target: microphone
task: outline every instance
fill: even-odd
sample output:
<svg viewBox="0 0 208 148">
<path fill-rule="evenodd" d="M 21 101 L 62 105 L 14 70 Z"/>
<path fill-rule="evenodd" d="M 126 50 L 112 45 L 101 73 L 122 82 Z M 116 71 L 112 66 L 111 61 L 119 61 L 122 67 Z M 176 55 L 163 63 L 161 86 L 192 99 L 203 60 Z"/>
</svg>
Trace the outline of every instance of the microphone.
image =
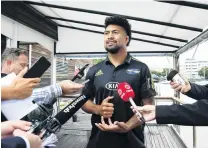
<svg viewBox="0 0 208 148">
<path fill-rule="evenodd" d="M 22 120 L 24 120 L 32 122 L 36 121 L 35 122 L 34 124 L 36 124 L 37 121 L 40 122 L 44 120 L 50 115 L 52 115 L 53 111 L 53 105 L 56 103 L 57 99 L 58 98 L 53 98 L 49 104 L 43 104 L 41 105 L 39 104 L 37 109 L 36 109 L 22 118 Z M 87 67 L 88 66 L 90 65 L 88 64 L 86 64 L 83 68 L 79 69 L 76 71 L 75 72 L 74 77 L 70 80 L 73 81 L 77 79 L 77 78 L 81 79 L 84 75 L 84 71 Z M 88 82 L 89 81 L 85 81 L 83 84 Z M 34 100 L 33 103 L 36 103 Z"/>
<path fill-rule="evenodd" d="M 29 121 L 33 123 L 36 122 L 40 122 L 44 121 L 47 117 L 52 115 L 53 113 L 53 106 L 46 104 L 38 104 L 38 108 L 35 109 L 22 118 L 20 119 L 22 120 Z"/>
<path fill-rule="evenodd" d="M 170 81 L 176 82 L 176 83 L 180 84 L 185 85 L 185 81 L 184 80 L 179 74 L 176 70 L 172 70 L 167 76 L 167 80 Z"/>
<path fill-rule="evenodd" d="M 121 98 L 124 102 L 126 102 L 130 101 L 131 105 L 135 108 L 137 108 L 137 107 L 134 101 L 133 100 L 135 96 L 135 94 L 133 90 L 130 85 L 126 82 L 121 82 L 123 83 L 119 83 L 117 90 L 118 93 Z M 139 111 L 136 110 L 136 115 L 139 120 L 141 120 L 144 124 L 145 122 L 145 120 Z"/>
<path fill-rule="evenodd" d="M 46 138 L 47 137 L 52 133 L 54 133 L 61 128 L 61 126 L 67 122 L 81 107 L 85 104 L 90 97 L 83 95 L 81 95 L 75 99 L 68 105 L 58 113 L 52 118 L 53 117 L 50 117 L 40 124 L 39 124 L 34 127 L 30 129 L 30 133 L 31 132 L 38 135 L 43 130 L 44 130 L 42 138 Z"/>
<path fill-rule="evenodd" d="M 75 71 L 74 76 L 72 79 L 72 81 L 73 81 L 78 78 L 81 79 L 84 75 L 84 71 L 89 65 L 90 64 L 86 64 L 85 66 L 80 69 L 77 69 L 77 71 Z"/>
<path fill-rule="evenodd" d="M 74 100 L 62 110 L 58 113 L 56 114 L 54 118 L 55 118 L 59 121 L 61 125 L 65 124 L 77 111 L 84 105 L 89 98 L 90 97 L 88 97 L 84 95 L 80 95 L 79 97 Z"/>
</svg>

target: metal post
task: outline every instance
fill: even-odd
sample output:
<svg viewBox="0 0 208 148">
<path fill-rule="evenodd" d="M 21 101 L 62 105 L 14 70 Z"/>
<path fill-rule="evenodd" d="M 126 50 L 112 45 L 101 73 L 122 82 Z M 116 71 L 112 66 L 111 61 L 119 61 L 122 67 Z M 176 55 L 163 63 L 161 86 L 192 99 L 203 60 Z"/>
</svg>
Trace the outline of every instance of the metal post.
<svg viewBox="0 0 208 148">
<path fill-rule="evenodd" d="M 197 144 L 196 133 L 196 128 L 197 127 L 193 126 L 193 148 L 197 148 Z"/>
<path fill-rule="evenodd" d="M 173 69 L 179 72 L 179 56 L 178 56 L 175 54 L 173 54 Z M 175 91 L 174 90 L 174 95 L 176 98 L 180 98 L 180 93 Z M 175 128 L 178 133 L 180 134 L 180 126 L 176 125 L 174 125 Z M 177 101 L 173 101 L 174 104 L 178 104 L 178 102 Z"/>
<path fill-rule="evenodd" d="M 205 30 L 200 34 L 196 37 L 180 48 L 176 53 L 176 55 L 179 55 L 190 49 L 196 45 L 200 43 L 208 38 L 208 29 Z"/>
<path fill-rule="evenodd" d="M 8 38 L 6 40 L 6 48 L 11 48 L 11 40 L 12 39 Z"/>
<path fill-rule="evenodd" d="M 204 80 L 206 77 L 206 65 L 204 68 Z"/>
<path fill-rule="evenodd" d="M 11 44 L 11 48 L 17 48 L 17 43 L 18 39 L 17 41 L 18 31 L 18 24 L 17 23 L 13 21 L 12 28 L 12 35 Z"/>
<path fill-rule="evenodd" d="M 32 63 L 32 44 L 29 44 L 29 69 L 31 67 Z"/>
<path fill-rule="evenodd" d="M 56 84 L 56 57 L 55 53 L 56 49 L 56 42 L 54 42 L 54 50 L 52 50 L 51 59 L 51 84 Z M 55 114 L 59 112 L 60 110 L 60 103 L 59 98 L 57 98 L 57 102 L 54 104 Z"/>
<path fill-rule="evenodd" d="M 55 84 L 56 82 L 56 56 L 52 51 L 51 58 L 51 84 Z"/>
<path fill-rule="evenodd" d="M 180 69 L 179 68 L 179 56 L 178 56 L 175 54 L 173 54 L 173 66 L 174 70 L 178 71 L 178 73 Z M 174 96 L 178 98 L 180 98 L 180 93 L 175 91 Z"/>
</svg>

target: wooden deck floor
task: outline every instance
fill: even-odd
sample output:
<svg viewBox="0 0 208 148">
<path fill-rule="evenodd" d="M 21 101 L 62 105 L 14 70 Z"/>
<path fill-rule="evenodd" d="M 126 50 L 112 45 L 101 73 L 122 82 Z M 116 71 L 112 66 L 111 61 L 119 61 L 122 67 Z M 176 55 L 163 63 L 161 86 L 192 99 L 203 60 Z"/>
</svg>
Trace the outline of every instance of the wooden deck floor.
<svg viewBox="0 0 208 148">
<path fill-rule="evenodd" d="M 83 114 L 79 114 L 78 122 L 72 122 L 71 120 L 65 124 L 62 128 L 57 134 L 59 141 L 57 144 L 57 148 L 85 148 L 89 138 L 90 134 L 91 127 L 90 122 L 90 116 Z M 145 144 L 147 148 L 187 148 L 183 142 L 171 126 L 166 125 L 148 124 L 148 129 L 146 126 L 145 131 Z"/>
</svg>

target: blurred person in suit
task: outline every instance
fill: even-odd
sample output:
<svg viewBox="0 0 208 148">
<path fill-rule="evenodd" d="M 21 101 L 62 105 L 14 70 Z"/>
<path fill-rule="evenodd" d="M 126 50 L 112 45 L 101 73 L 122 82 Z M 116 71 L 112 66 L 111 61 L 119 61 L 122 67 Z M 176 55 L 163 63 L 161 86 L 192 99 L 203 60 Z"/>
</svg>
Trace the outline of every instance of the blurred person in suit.
<svg viewBox="0 0 208 148">
<path fill-rule="evenodd" d="M 40 148 L 42 143 L 40 137 L 36 135 L 28 133 L 26 132 L 30 129 L 31 123 L 29 122 L 18 120 L 16 121 L 11 121 L 1 122 L 1 147 L 4 148 Z"/>
</svg>

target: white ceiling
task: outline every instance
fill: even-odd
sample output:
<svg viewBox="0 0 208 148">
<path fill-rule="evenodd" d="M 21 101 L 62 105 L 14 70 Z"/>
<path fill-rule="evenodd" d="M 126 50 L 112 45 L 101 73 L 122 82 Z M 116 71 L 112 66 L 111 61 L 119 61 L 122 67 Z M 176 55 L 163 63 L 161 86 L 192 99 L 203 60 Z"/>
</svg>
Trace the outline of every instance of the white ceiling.
<svg viewBox="0 0 208 148">
<path fill-rule="evenodd" d="M 169 23 L 204 29 L 208 27 L 208 10 L 184 6 L 182 6 L 166 3 L 154 1 L 88 1 L 49 1 L 43 0 L 45 1 L 38 1 L 41 3 L 51 4 L 55 5 L 62 6 L 92 10 L 129 16 L 147 19 Z M 58 53 L 97 52 L 105 52 L 103 45 L 103 35 L 84 31 L 71 29 L 62 27 L 59 27 L 59 40 L 57 44 L 58 47 L 57 50 Z M 132 30 L 139 31 L 181 39 L 187 40 L 189 41 L 201 33 L 201 32 L 194 31 L 172 27 L 151 23 L 128 19 L 132 27 Z M 62 9 L 35 5 L 31 4 L 32 8 L 33 7 L 45 15 L 55 17 L 79 21 L 97 24 L 104 25 L 104 21 L 107 16 L 104 15 L 88 13 Z M 128 51 L 132 52 L 143 51 L 157 51 L 161 52 L 168 51 L 174 51 L 179 48 L 175 48 L 161 45 L 132 40 L 129 47 L 128 46 Z M 184 45 L 187 43 L 166 39 L 133 33 L 132 32 L 132 37 L 161 43 L 174 45 L 179 47 Z M 104 28 L 81 24 L 51 19 L 58 24 L 63 25 L 76 27 L 86 29 L 104 32 Z M 193 1 L 195 2 L 204 4 L 208 5 L 208 1 Z"/>
</svg>

